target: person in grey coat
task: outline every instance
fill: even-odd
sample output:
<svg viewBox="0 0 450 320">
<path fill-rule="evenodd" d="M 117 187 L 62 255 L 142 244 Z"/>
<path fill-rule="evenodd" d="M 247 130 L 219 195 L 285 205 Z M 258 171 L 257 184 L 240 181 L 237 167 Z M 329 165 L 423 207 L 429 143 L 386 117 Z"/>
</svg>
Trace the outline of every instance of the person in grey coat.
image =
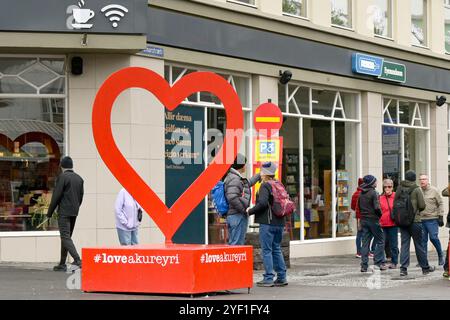
<svg viewBox="0 0 450 320">
<path fill-rule="evenodd" d="M 228 242 L 229 245 L 244 245 L 245 241 L 245 236 L 248 224 L 248 214 L 245 212 L 250 205 L 251 197 L 251 187 L 260 181 L 260 174 L 258 174 L 249 179 L 244 177 L 245 171 L 245 166 L 247 161 L 246 157 L 241 154 L 238 154 L 233 164 L 224 181 L 225 195 L 229 205 L 229 209 L 227 213 Z"/>
<path fill-rule="evenodd" d="M 55 266 L 52 270 L 57 271 L 67 271 L 66 262 L 68 251 L 74 260 L 73 266 L 81 268 L 81 259 L 71 238 L 74 229 L 77 216 L 83 199 L 84 191 L 83 185 L 84 183 L 83 179 L 73 171 L 73 160 L 69 157 L 62 157 L 60 164 L 63 173 L 58 176 L 52 198 L 47 213 L 47 217 L 51 218 L 57 206 L 58 208 L 58 224 L 61 240 L 61 257 L 59 265 Z"/>
</svg>

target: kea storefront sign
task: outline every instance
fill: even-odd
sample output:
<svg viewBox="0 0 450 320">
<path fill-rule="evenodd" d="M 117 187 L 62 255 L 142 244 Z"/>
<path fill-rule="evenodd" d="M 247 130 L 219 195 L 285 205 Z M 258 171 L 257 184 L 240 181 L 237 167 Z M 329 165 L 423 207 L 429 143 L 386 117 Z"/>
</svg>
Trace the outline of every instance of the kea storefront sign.
<svg viewBox="0 0 450 320">
<path fill-rule="evenodd" d="M 83 254 L 82 287 L 84 291 L 166 293 L 198 293 L 251 287 L 253 279 L 252 246 L 218 246 L 173 244 L 172 240 L 178 229 L 214 186 L 228 170 L 233 162 L 243 137 L 234 133 L 243 130 L 243 114 L 240 100 L 233 88 L 225 79 L 213 73 L 207 72 L 196 72 L 183 77 L 172 88 L 158 73 L 142 68 L 130 67 L 121 70 L 110 76 L 100 88 L 95 99 L 92 118 L 93 134 L 97 148 L 105 164 L 116 178 L 150 216 L 166 237 L 166 244 L 110 248 L 83 248 Z M 175 111 L 185 98 L 197 92 L 212 92 L 223 102 L 227 119 L 227 129 L 223 145 L 233 145 L 232 141 L 236 141 L 236 148 L 227 148 L 227 152 L 232 152 L 232 157 L 225 155 L 225 149 L 221 148 L 214 159 L 190 186 L 168 207 L 136 172 L 125 158 L 114 141 L 111 124 L 111 113 L 114 102 L 121 93 L 129 88 L 139 88 L 152 92 L 169 111 Z"/>
</svg>

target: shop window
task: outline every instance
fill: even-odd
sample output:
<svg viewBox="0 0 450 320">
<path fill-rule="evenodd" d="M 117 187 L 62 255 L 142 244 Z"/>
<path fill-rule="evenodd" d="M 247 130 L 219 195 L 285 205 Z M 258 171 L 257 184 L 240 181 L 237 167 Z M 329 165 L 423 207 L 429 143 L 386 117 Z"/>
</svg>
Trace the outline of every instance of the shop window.
<svg viewBox="0 0 450 320">
<path fill-rule="evenodd" d="M 59 159 L 64 153 L 64 107 L 62 111 L 62 117 L 53 122 L 52 112 L 45 113 L 43 112 L 50 105 L 64 106 L 66 100 L 57 98 L 0 98 L 0 139 L 1 143 L 0 162 L 0 231 L 28 231 L 57 230 L 56 218 L 45 223 L 45 216 L 51 197 L 59 167 Z"/>
<path fill-rule="evenodd" d="M 356 187 L 356 177 L 360 176 L 358 170 L 359 141 L 358 126 L 360 121 L 359 102 L 358 94 L 349 92 L 331 90 L 323 88 L 311 88 L 305 85 L 293 85 L 279 86 L 279 96 L 280 106 L 284 112 L 285 120 L 279 135 L 283 137 L 283 168 L 282 181 L 286 186 L 291 196 L 296 202 L 298 210 L 291 216 L 291 221 L 286 226 L 293 240 L 306 240 L 354 236 L 356 232 L 356 222 L 354 213 L 350 209 L 351 196 Z"/>
<path fill-rule="evenodd" d="M 307 16 L 307 0 L 283 0 L 283 5 L 282 9 L 284 14 L 292 15 L 294 16 L 306 18 Z"/>
<path fill-rule="evenodd" d="M 428 22 L 427 14 L 427 7 L 428 3 L 427 0 L 411 0 L 411 40 L 412 45 L 427 46 L 428 42 L 428 36 L 427 34 L 428 30 L 427 26 Z"/>
<path fill-rule="evenodd" d="M 392 0 L 375 0 L 374 7 L 373 24 L 374 22 L 374 34 L 379 36 L 391 38 L 392 36 L 392 17 L 393 19 L 392 10 Z"/>
<path fill-rule="evenodd" d="M 352 0 L 331 0 L 331 23 L 333 26 L 337 26 L 349 28 L 352 28 Z"/>
<path fill-rule="evenodd" d="M 382 137 L 383 163 L 383 177 L 393 179 L 395 189 L 399 182 L 404 179 L 404 173 L 409 170 L 413 170 L 419 173 L 428 173 L 429 167 L 427 154 L 429 154 L 429 146 L 428 142 L 429 128 L 428 120 L 429 104 L 413 101 L 408 101 L 391 98 L 384 98 L 384 119 Z"/>
</svg>

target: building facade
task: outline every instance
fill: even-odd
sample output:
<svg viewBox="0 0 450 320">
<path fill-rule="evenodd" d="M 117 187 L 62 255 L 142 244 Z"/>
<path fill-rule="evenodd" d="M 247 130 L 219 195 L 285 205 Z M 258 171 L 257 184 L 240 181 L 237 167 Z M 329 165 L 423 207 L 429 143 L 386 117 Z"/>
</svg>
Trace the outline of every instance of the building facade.
<svg viewBox="0 0 450 320">
<path fill-rule="evenodd" d="M 185 75 L 195 71 L 212 71 L 226 79 L 236 91 L 243 107 L 246 136 L 240 150 L 249 159 L 248 174 L 252 171 L 253 145 L 253 111 L 270 98 L 283 112 L 284 124 L 279 134 L 284 138 L 282 179 L 298 208 L 287 224 L 292 257 L 349 254 L 355 251 L 356 220 L 348 205 L 358 177 L 370 173 L 378 178 L 391 177 L 397 184 L 409 169 L 428 174 L 432 184 L 441 189 L 448 185 L 450 147 L 447 142 L 450 131 L 447 104 L 437 106 L 436 97 L 450 94 L 449 35 L 450 3 L 443 1 L 270 0 L 122 0 L 114 21 L 108 1 L 88 1 L 80 2 L 47 0 L 40 8 L 31 8 L 11 2 L 15 12 L 38 12 L 49 19 L 36 19 L 36 15 L 0 13 L 0 135 L 1 140 L 0 261 L 58 261 L 59 235 L 54 221 L 42 225 L 42 214 L 50 198 L 61 155 L 69 155 L 74 159 L 75 169 L 85 180 L 85 196 L 74 234 L 77 247 L 118 245 L 113 208 L 120 185 L 99 157 L 92 134 L 92 106 L 97 91 L 111 73 L 128 66 L 146 67 L 158 73 L 172 85 Z M 213 94 L 202 92 L 190 96 L 173 113 L 166 111 L 155 96 L 140 89 L 130 89 L 120 94 L 113 107 L 112 126 L 117 145 L 133 167 L 155 192 L 170 205 L 208 165 L 204 162 L 174 164 L 171 143 L 175 129 L 184 129 L 202 136 L 207 132 L 225 132 L 226 120 L 223 106 Z M 188 218 L 174 237 L 175 242 L 200 243 L 224 242 L 226 229 L 207 198 Z M 145 214 L 139 237 L 141 243 L 164 242 L 163 234 Z M 203 141 L 197 153 L 193 147 L 191 159 L 201 158 L 213 141 L 212 137 Z M 293 74 L 287 85 L 279 82 L 280 74 L 287 70 Z M 249 231 L 257 231 L 257 226 L 251 223 Z M 446 232 L 442 229 L 441 240 L 446 241 Z"/>
</svg>

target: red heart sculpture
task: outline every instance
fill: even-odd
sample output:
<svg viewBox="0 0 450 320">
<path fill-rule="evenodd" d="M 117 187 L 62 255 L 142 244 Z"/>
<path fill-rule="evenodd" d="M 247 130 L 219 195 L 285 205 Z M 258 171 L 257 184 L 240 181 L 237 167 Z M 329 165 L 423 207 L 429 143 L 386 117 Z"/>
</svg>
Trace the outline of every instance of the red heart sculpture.
<svg viewBox="0 0 450 320">
<path fill-rule="evenodd" d="M 92 117 L 93 135 L 98 150 L 105 164 L 120 183 L 139 203 L 155 222 L 166 237 L 166 242 L 170 243 L 173 236 L 192 211 L 205 197 L 214 186 L 225 174 L 235 159 L 242 138 L 243 124 L 243 114 L 240 100 L 233 88 L 225 79 L 213 73 L 207 72 L 196 72 L 185 76 L 172 87 L 158 74 L 150 70 L 136 67 L 129 67 L 112 74 L 103 84 L 99 90 L 95 99 Z M 118 148 L 113 137 L 111 125 L 111 114 L 114 101 L 125 90 L 130 88 L 141 88 L 152 92 L 168 110 L 173 110 L 181 104 L 185 98 L 197 92 L 210 92 L 216 95 L 222 102 L 225 108 L 227 121 L 227 131 L 223 145 L 230 147 L 232 139 L 236 139 L 232 149 L 232 157 L 226 157 L 224 148 L 222 147 L 212 162 L 207 168 L 178 199 L 169 209 L 129 164 Z M 227 159 L 223 163 L 219 163 L 218 159 Z"/>
</svg>

